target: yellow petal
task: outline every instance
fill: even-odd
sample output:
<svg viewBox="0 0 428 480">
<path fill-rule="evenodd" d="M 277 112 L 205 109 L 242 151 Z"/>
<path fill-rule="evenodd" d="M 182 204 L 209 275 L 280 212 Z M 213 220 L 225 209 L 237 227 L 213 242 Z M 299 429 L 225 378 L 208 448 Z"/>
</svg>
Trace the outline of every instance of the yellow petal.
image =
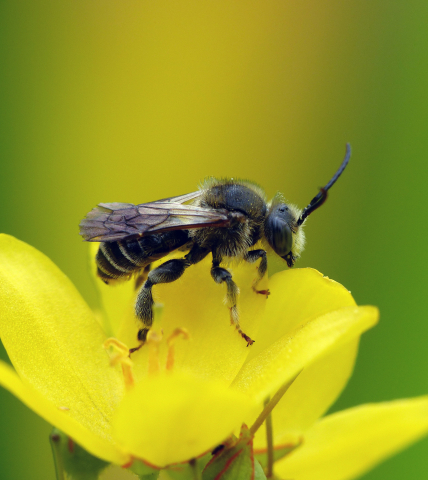
<svg viewBox="0 0 428 480">
<path fill-rule="evenodd" d="M 241 367 L 252 346 L 247 348 L 247 344 L 230 323 L 230 313 L 224 302 L 227 287 L 223 284 L 219 285 L 214 282 L 210 273 L 211 259 L 207 258 L 199 264 L 189 267 L 180 279 L 168 284 L 154 285 L 154 299 L 164 305 L 161 319 L 157 327 L 163 329 L 164 337 L 168 337 L 178 326 L 187 329 L 191 340 L 177 341 L 175 348 L 175 370 L 187 372 L 208 379 L 218 379 L 229 385 Z M 244 332 L 257 341 L 259 327 L 266 302 L 265 296 L 257 294 L 252 290 L 251 286 L 257 272 L 257 265 L 242 263 L 238 265 L 227 266 L 240 289 L 238 304 L 241 317 L 241 326 Z M 147 349 L 143 348 L 133 355 L 136 376 L 139 377 L 138 371 L 139 365 L 147 365 Z M 166 341 L 161 350 L 162 365 L 166 356 Z"/>
<path fill-rule="evenodd" d="M 126 395 L 121 404 L 114 422 L 116 437 L 123 447 L 135 456 L 160 467 L 188 460 L 205 452 L 220 443 L 241 425 L 243 419 L 254 406 L 253 402 L 245 396 L 224 386 L 218 382 L 201 381 L 183 374 L 174 374 L 145 379 Z"/>
<path fill-rule="evenodd" d="M 99 294 L 102 308 L 101 322 L 106 336 L 110 337 L 114 337 L 128 344 L 130 338 L 122 333 L 123 323 L 128 321 L 129 314 L 132 314 L 129 328 L 135 330 L 135 321 L 133 317 L 133 308 L 136 296 L 135 283 L 134 279 L 117 283 L 112 285 L 107 285 L 96 275 L 97 269 L 95 257 L 99 247 L 99 243 L 89 243 L 89 258 L 92 277 L 94 281 Z M 135 331 L 131 340 L 135 342 Z"/>
<path fill-rule="evenodd" d="M 357 305 L 349 291 L 340 284 L 324 276 L 316 270 L 309 268 L 302 269 L 292 269 L 280 272 L 272 276 L 269 280 L 270 295 L 265 310 L 265 314 L 256 342 L 251 349 L 247 362 L 273 343 L 280 337 L 295 329 L 299 326 L 315 318 L 343 307 Z"/>
<path fill-rule="evenodd" d="M 23 383 L 13 369 L 3 362 L 0 361 L 0 385 L 7 389 L 31 409 L 47 421 L 55 426 L 65 432 L 90 453 L 105 460 L 119 464 L 126 464 L 129 460 L 129 456 L 123 452 L 117 447 L 110 442 L 94 434 L 92 431 L 85 428 L 74 419 L 67 410 L 62 410 L 58 408 L 29 385 Z"/>
<path fill-rule="evenodd" d="M 243 366 L 232 385 L 239 390 L 255 397 L 261 402 L 267 396 L 276 392 L 280 386 L 289 381 L 299 373 L 304 367 L 309 365 L 321 356 L 336 348 L 340 345 L 352 341 L 377 322 L 378 316 L 378 310 L 374 307 L 345 307 L 317 318 L 303 325 L 299 326 L 288 334 L 282 337 Z"/>
<path fill-rule="evenodd" d="M 49 259 L 32 247 L 9 236 L 0 235 L 0 336 L 11 360 L 20 377 L 57 407 L 67 407 L 69 415 L 100 437 L 109 439 L 111 435 L 109 421 L 115 406 L 120 400 L 123 389 L 123 381 L 119 371 L 109 366 L 109 359 L 103 348 L 105 337 L 93 314 L 69 280 Z"/>
<path fill-rule="evenodd" d="M 349 480 L 359 476 L 386 458 L 392 455 L 428 433 L 428 396 L 413 399 L 365 405 L 331 415 L 319 421 L 305 435 L 303 445 L 293 452 L 287 457 L 276 464 L 276 473 L 282 478 L 291 478 L 295 480 Z"/>
<path fill-rule="evenodd" d="M 359 337 L 348 343 L 342 345 L 320 358 L 304 369 L 288 390 L 272 412 L 274 441 L 274 445 L 281 445 L 298 440 L 307 429 L 320 417 L 324 414 L 337 398 L 343 389 L 352 373 L 358 349 Z M 254 441 L 255 448 L 266 448 L 266 440 L 265 423 L 256 433 Z"/>
</svg>

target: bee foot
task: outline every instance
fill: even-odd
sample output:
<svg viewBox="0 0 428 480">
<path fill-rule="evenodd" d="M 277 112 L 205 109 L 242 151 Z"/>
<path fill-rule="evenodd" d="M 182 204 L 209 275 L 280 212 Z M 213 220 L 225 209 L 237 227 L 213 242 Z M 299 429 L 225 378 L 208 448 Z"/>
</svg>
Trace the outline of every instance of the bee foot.
<svg viewBox="0 0 428 480">
<path fill-rule="evenodd" d="M 138 347 L 136 347 L 129 349 L 129 358 L 133 352 L 134 354 L 134 352 L 139 350 L 144 344 L 145 343 L 141 343 Z"/>
<path fill-rule="evenodd" d="M 266 296 L 267 299 L 270 294 L 270 292 L 267 288 L 267 290 L 257 290 L 257 289 L 253 287 L 254 292 L 258 294 L 261 294 Z"/>
<path fill-rule="evenodd" d="M 253 340 L 240 329 L 238 329 L 239 334 L 242 336 L 247 343 L 247 347 L 253 344 L 255 341 Z"/>
</svg>

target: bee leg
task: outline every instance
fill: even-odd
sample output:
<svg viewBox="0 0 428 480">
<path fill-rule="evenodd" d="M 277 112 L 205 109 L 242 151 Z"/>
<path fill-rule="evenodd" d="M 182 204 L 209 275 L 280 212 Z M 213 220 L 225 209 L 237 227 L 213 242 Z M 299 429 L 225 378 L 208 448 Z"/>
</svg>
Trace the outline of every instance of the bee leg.
<svg viewBox="0 0 428 480">
<path fill-rule="evenodd" d="M 194 245 L 188 254 L 184 258 L 169 260 L 150 272 L 150 266 L 146 266 L 143 273 L 147 272 L 147 278 L 138 295 L 135 306 L 135 311 L 137 318 L 141 320 L 144 326 L 139 331 L 137 337 L 141 343 L 138 347 L 130 349 L 130 354 L 140 348 L 146 340 L 147 334 L 153 322 L 153 304 L 152 289 L 153 285 L 161 283 L 169 283 L 174 281 L 181 277 L 186 268 L 203 260 L 211 250 Z"/>
<path fill-rule="evenodd" d="M 255 342 L 251 338 L 242 331 L 239 322 L 239 316 L 236 304 L 239 290 L 235 282 L 233 281 L 231 273 L 226 269 L 219 266 L 220 262 L 213 260 L 213 264 L 211 270 L 211 275 L 215 282 L 220 284 L 225 282 L 227 287 L 227 295 L 226 293 L 227 304 L 229 305 L 230 313 L 231 324 L 234 325 L 239 334 L 247 341 L 247 346 L 251 345 Z"/>
<path fill-rule="evenodd" d="M 257 290 L 257 286 L 266 273 L 268 264 L 267 263 L 267 255 L 265 250 L 261 249 L 253 250 L 247 252 L 244 258 L 247 262 L 252 263 L 256 262 L 260 257 L 261 259 L 260 263 L 258 267 L 258 277 L 253 284 L 252 288 L 256 293 L 261 294 L 268 296 L 270 294 L 269 290 Z"/>
<path fill-rule="evenodd" d="M 137 290 L 140 288 L 147 279 L 149 273 L 151 268 L 151 264 L 149 264 L 145 266 L 143 270 L 141 270 L 135 278 L 135 284 L 134 289 Z"/>
<path fill-rule="evenodd" d="M 152 307 L 154 303 L 152 293 L 152 286 L 161 283 L 169 283 L 175 281 L 183 274 L 185 270 L 190 264 L 185 258 L 181 259 L 174 259 L 166 262 L 155 269 L 149 272 L 148 276 L 137 297 L 135 308 L 135 312 L 138 319 L 142 321 L 145 326 L 138 331 L 138 340 L 142 342 L 146 340 L 147 333 L 152 325 L 153 321 L 153 311 Z"/>
</svg>

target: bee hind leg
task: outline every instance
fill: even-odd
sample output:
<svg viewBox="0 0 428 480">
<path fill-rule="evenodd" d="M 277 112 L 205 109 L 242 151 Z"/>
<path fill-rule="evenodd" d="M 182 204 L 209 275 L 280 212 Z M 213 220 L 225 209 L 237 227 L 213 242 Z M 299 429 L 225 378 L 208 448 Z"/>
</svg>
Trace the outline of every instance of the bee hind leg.
<svg viewBox="0 0 428 480">
<path fill-rule="evenodd" d="M 269 290 L 258 290 L 257 286 L 264 276 L 267 270 L 268 263 L 267 262 L 267 255 L 265 250 L 261 249 L 248 251 L 244 257 L 244 260 L 250 263 L 255 263 L 260 257 L 261 259 L 260 263 L 258 267 L 258 275 L 257 279 L 253 282 L 252 288 L 255 293 L 262 294 L 267 296 L 270 294 Z"/>
<path fill-rule="evenodd" d="M 174 281 L 181 277 L 185 270 L 191 264 L 185 259 L 174 259 L 166 262 L 155 269 L 149 272 L 146 280 L 140 290 L 138 294 L 135 306 L 135 312 L 137 317 L 144 325 L 138 332 L 137 338 L 142 343 L 137 348 L 130 349 L 130 353 L 139 350 L 146 340 L 147 334 L 153 323 L 153 305 L 152 286 L 161 283 L 169 283 Z"/>
<path fill-rule="evenodd" d="M 138 275 L 135 278 L 134 288 L 135 290 L 139 290 L 140 288 L 147 279 L 149 273 L 151 269 L 151 264 L 147 264 L 143 269 L 139 271 Z"/>
<path fill-rule="evenodd" d="M 235 282 L 233 281 L 231 273 L 226 269 L 219 266 L 219 262 L 213 260 L 213 265 L 211 269 L 211 275 L 216 283 L 220 284 L 224 282 L 226 283 L 227 291 L 226 297 L 230 312 L 231 325 L 234 325 L 239 334 L 242 336 L 247 343 L 247 346 L 251 345 L 255 342 L 251 338 L 242 331 L 239 322 L 239 316 L 237 306 L 237 299 L 239 292 L 239 290 Z"/>
</svg>

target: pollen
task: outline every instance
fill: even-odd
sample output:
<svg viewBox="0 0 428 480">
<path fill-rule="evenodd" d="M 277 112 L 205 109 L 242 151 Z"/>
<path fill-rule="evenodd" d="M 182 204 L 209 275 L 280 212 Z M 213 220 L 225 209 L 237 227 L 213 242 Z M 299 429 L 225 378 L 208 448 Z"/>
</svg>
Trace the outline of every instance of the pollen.
<svg viewBox="0 0 428 480">
<path fill-rule="evenodd" d="M 129 391 L 134 385 L 134 379 L 132 369 L 133 363 L 129 356 L 129 349 L 126 345 L 115 338 L 109 338 L 104 342 L 103 346 L 106 350 L 110 350 L 110 365 L 113 366 L 120 364 L 121 366 L 124 379 L 125 387 Z"/>
</svg>

